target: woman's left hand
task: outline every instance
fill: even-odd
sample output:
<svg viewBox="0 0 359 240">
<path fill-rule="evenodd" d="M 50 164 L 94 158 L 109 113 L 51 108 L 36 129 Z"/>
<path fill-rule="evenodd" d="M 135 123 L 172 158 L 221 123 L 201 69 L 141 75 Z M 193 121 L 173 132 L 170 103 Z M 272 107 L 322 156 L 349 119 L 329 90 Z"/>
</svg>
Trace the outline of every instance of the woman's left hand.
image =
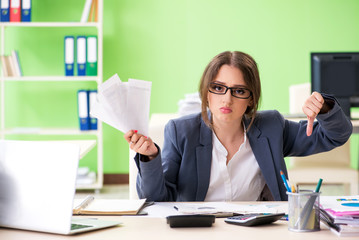
<svg viewBox="0 0 359 240">
<path fill-rule="evenodd" d="M 324 99 L 321 94 L 317 92 L 313 92 L 311 96 L 306 100 L 302 108 L 302 109 L 304 113 L 307 117 L 308 122 L 307 123 L 307 127 L 306 131 L 308 137 L 309 136 L 312 134 L 313 128 L 313 124 L 316 117 L 318 115 L 322 108 L 324 103 Z"/>
</svg>

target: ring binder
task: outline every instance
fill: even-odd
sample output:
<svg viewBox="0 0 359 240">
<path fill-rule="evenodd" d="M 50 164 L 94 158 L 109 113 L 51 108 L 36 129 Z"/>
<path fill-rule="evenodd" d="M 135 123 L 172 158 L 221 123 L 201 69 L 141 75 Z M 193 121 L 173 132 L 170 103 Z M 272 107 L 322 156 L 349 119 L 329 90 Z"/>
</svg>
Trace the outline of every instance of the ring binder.
<svg viewBox="0 0 359 240">
<path fill-rule="evenodd" d="M 9 8 L 10 0 L 1 0 L 1 13 L 0 18 L 1 22 L 9 22 L 10 20 Z"/>
<path fill-rule="evenodd" d="M 87 39 L 87 56 L 86 71 L 86 75 L 91 76 L 97 76 L 97 36 L 88 36 Z"/>
<path fill-rule="evenodd" d="M 80 129 L 82 131 L 90 130 L 89 117 L 88 97 L 88 94 L 86 90 L 78 90 L 78 113 Z"/>
<path fill-rule="evenodd" d="M 64 50 L 65 58 L 65 75 L 68 76 L 73 76 L 74 74 L 74 37 L 72 36 L 65 36 Z"/>
<path fill-rule="evenodd" d="M 77 58 L 76 56 L 77 62 L 77 75 L 80 76 L 86 76 L 86 36 L 78 36 L 77 39 L 77 47 L 76 45 L 77 51 Z"/>
</svg>

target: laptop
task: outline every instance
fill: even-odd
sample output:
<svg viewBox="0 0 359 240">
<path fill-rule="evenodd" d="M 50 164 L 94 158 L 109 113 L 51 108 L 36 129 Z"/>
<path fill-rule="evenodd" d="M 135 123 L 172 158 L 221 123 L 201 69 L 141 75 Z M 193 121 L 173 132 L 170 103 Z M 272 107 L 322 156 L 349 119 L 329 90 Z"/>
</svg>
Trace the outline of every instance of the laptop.
<svg viewBox="0 0 359 240">
<path fill-rule="evenodd" d="M 115 226 L 121 223 L 114 221 L 105 221 L 97 219 L 72 218 L 73 201 L 76 189 L 76 179 L 80 150 L 80 146 L 72 143 L 44 141 L 28 141 L 0 140 L 0 226 L 4 227 L 60 234 L 67 235 Z M 72 225 L 77 229 L 71 230 Z"/>
</svg>

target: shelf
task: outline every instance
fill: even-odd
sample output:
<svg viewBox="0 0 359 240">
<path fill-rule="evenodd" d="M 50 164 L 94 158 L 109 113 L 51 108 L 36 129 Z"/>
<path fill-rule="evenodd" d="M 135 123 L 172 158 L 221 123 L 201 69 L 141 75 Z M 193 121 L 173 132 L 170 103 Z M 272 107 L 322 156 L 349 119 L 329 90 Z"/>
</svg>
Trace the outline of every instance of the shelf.
<svg viewBox="0 0 359 240">
<path fill-rule="evenodd" d="M 77 190 L 81 190 L 94 189 L 101 189 L 103 185 L 102 186 L 101 181 L 97 180 L 95 183 L 88 185 L 83 185 L 77 184 L 76 187 Z"/>
<path fill-rule="evenodd" d="M 0 25 L 0 27 L 99 27 L 100 24 L 97 22 L 88 22 L 84 23 L 78 22 L 1 22 Z"/>
<path fill-rule="evenodd" d="M 92 149 L 97 145 L 96 140 L 52 140 L 51 142 L 65 143 L 69 143 L 78 145 L 80 148 L 80 159 L 81 159 Z"/>
<path fill-rule="evenodd" d="M 17 127 L 19 128 L 6 129 L 2 132 L 6 135 L 30 135 L 34 134 L 39 135 L 98 135 L 98 130 L 81 131 L 75 128 L 32 128 L 25 128 Z"/>
<path fill-rule="evenodd" d="M 3 79 L 5 81 L 97 81 L 99 77 L 95 76 L 22 76 L 20 77 L 4 77 L 0 78 Z"/>
<path fill-rule="evenodd" d="M 98 130 L 81 131 L 76 127 L 75 123 L 67 127 L 46 127 L 37 125 L 33 126 L 29 123 L 23 124 L 28 127 L 19 126 L 12 124 L 7 127 L 4 123 L 9 121 L 9 111 L 6 111 L 7 108 L 11 109 L 12 104 L 8 96 L 12 94 L 17 90 L 21 91 L 24 83 L 29 86 L 32 84 L 39 85 L 46 85 L 49 89 L 58 87 L 58 85 L 64 84 L 78 90 L 78 85 L 86 85 L 101 84 L 103 80 L 103 0 L 98 0 L 97 10 L 98 14 L 98 22 L 67 22 L 63 19 L 58 22 L 50 22 L 46 21 L 40 22 L 0 22 L 0 54 L 3 55 L 8 51 L 14 39 L 16 38 L 15 45 L 19 43 L 26 44 L 27 38 L 18 39 L 16 33 L 24 31 L 25 29 L 35 33 L 38 31 L 50 35 L 54 32 L 68 32 L 72 35 L 81 34 L 97 35 L 97 59 L 98 63 L 97 68 L 97 76 L 65 76 L 60 72 L 61 75 L 49 75 L 40 69 L 32 76 L 16 76 L 8 77 L 0 76 L 0 139 L 20 139 L 24 138 L 37 140 L 40 139 L 48 139 L 44 141 L 70 141 L 80 145 L 80 158 L 84 157 L 92 149 L 96 149 L 96 157 L 91 155 L 91 159 L 96 159 L 96 181 L 90 184 L 77 186 L 77 189 L 100 189 L 103 184 L 103 133 L 102 122 L 98 121 Z M 62 46 L 58 46 L 57 52 L 63 54 Z M 61 140 L 68 138 L 72 140 Z M 28 55 L 36 53 L 33 52 Z M 77 32 L 76 28 L 79 28 Z"/>
</svg>

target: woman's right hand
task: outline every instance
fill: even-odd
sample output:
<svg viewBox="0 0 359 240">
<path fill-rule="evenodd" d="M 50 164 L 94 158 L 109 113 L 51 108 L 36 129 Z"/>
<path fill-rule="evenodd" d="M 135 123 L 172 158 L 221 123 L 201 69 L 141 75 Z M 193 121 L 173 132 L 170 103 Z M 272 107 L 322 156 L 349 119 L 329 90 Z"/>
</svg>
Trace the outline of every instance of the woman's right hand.
<svg viewBox="0 0 359 240">
<path fill-rule="evenodd" d="M 124 134 L 124 136 L 125 140 L 129 143 L 130 149 L 131 149 L 138 153 L 142 155 L 148 156 L 149 160 L 151 160 L 157 156 L 158 154 L 158 149 L 155 145 L 153 141 L 148 137 L 138 133 L 137 130 L 131 130 Z"/>
</svg>

